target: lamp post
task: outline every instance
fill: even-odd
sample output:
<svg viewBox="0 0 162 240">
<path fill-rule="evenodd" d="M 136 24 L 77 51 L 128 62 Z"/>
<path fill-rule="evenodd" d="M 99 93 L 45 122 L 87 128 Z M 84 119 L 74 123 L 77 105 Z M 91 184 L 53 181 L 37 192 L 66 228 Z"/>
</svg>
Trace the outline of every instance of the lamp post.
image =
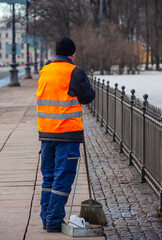
<svg viewBox="0 0 162 240">
<path fill-rule="evenodd" d="M 28 21 L 28 9 L 30 4 L 28 0 L 26 0 L 26 68 L 25 68 L 26 70 L 26 74 L 25 79 L 29 79 L 29 78 L 31 79 L 32 78 L 31 73 L 31 71 L 29 59 L 29 41 L 28 36 L 29 36 Z"/>
<path fill-rule="evenodd" d="M 40 45 L 40 68 L 41 70 L 44 64 L 44 48 L 42 43 L 42 39 Z"/>
<path fill-rule="evenodd" d="M 15 32 L 15 4 L 12 4 L 13 7 L 12 12 L 12 62 L 10 66 L 13 68 L 10 71 L 10 82 L 8 86 L 11 87 L 20 86 L 20 84 L 18 80 L 18 71 L 16 67 L 19 65 L 16 62 L 16 50 L 15 35 L 16 35 Z"/>
<path fill-rule="evenodd" d="M 36 35 L 36 15 L 35 4 L 35 0 L 34 1 L 34 61 L 35 59 L 34 66 L 34 73 L 37 74 L 38 73 L 38 69 L 37 56 L 37 48 L 36 44 L 37 46 Z"/>
<path fill-rule="evenodd" d="M 46 42 L 45 49 L 46 52 L 45 53 L 46 60 L 48 60 L 48 44 Z"/>
</svg>

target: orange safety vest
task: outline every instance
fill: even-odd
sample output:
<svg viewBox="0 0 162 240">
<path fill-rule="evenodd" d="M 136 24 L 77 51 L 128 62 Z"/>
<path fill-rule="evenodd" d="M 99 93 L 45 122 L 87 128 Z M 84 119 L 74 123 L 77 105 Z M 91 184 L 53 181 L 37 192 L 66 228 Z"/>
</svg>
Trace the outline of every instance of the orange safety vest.
<svg viewBox="0 0 162 240">
<path fill-rule="evenodd" d="M 72 97 L 68 95 L 69 86 L 72 72 L 76 66 L 70 63 L 66 62 L 54 62 L 50 64 L 45 66 L 40 72 L 40 77 L 38 83 L 38 89 L 35 94 L 37 97 L 38 124 L 38 129 L 39 133 L 66 133 L 70 132 L 81 131 L 83 130 L 82 109 L 81 105 L 76 97 Z"/>
</svg>

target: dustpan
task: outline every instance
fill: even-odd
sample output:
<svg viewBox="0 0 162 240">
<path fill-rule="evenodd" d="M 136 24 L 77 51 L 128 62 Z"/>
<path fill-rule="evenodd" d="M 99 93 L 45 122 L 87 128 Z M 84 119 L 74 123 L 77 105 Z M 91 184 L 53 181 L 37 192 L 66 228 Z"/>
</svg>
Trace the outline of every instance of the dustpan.
<svg viewBox="0 0 162 240">
<path fill-rule="evenodd" d="M 72 225 L 68 224 L 71 223 L 70 220 L 74 198 L 76 187 L 79 171 L 80 163 L 81 159 L 79 158 L 78 166 L 75 180 L 74 189 L 72 197 L 72 201 L 71 203 L 69 215 L 67 223 L 62 223 L 61 230 L 61 232 L 67 235 L 74 237 L 88 237 L 103 236 L 104 234 L 103 229 L 100 227 L 93 226 L 92 228 L 89 224 L 90 223 L 86 223 L 85 226 L 86 227 L 81 227 L 74 223 L 74 221 Z M 76 225 L 74 228 L 73 225 Z"/>
</svg>

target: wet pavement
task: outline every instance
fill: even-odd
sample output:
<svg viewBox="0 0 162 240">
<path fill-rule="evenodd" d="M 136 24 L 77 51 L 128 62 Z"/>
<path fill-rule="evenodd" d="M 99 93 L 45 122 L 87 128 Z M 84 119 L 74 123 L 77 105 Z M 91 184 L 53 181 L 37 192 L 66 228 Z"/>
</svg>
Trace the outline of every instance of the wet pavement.
<svg viewBox="0 0 162 240">
<path fill-rule="evenodd" d="M 107 239 L 117 240 L 120 239 L 126 240 L 131 239 L 142 240 L 147 239 L 148 240 L 162 239 L 162 214 L 160 215 L 158 211 L 159 203 L 159 199 L 150 186 L 146 183 L 141 183 L 139 174 L 133 166 L 128 166 L 128 158 L 123 154 L 119 154 L 119 144 L 112 142 L 112 136 L 105 133 L 105 129 L 100 127 L 101 124 L 94 118 L 87 108 L 84 113 L 84 121 L 86 128 L 86 135 L 87 149 L 89 157 L 91 181 L 96 200 L 102 202 L 108 221 L 108 225 L 104 227 L 105 232 Z"/>
<path fill-rule="evenodd" d="M 0 88 L 0 240 L 62 240 L 60 239 L 69 240 L 74 238 L 60 233 L 47 233 L 42 227 L 42 223 L 39 215 L 40 213 L 40 201 L 42 177 L 40 170 L 40 157 L 39 153 L 40 147 L 40 142 L 38 141 L 37 124 L 36 99 L 34 95 L 37 87 L 38 74 L 31 80 L 27 79 L 20 82 L 22 87 L 7 87 L 7 86 Z M 84 162 L 82 158 L 79 174 L 76 191 L 74 202 L 72 210 L 72 214 L 79 215 L 81 202 L 88 199 L 88 189 Z M 70 208 L 72 195 L 71 193 L 66 208 L 66 221 Z M 104 240 L 105 238 L 101 236 L 95 238 L 89 237 L 85 237 L 84 240 L 89 239 Z"/>
<path fill-rule="evenodd" d="M 40 204 L 41 184 L 42 178 L 40 170 L 40 158 L 39 154 L 40 146 L 40 142 L 38 141 L 37 126 L 36 99 L 34 95 L 37 87 L 38 74 L 31 80 L 25 80 L 21 81 L 21 87 L 9 88 L 7 86 L 0 88 L 0 174 L 0 240 L 33 240 L 72 239 L 72 237 L 59 233 L 48 233 L 42 229 L 42 224 L 39 216 L 40 208 Z M 159 199 L 151 188 L 147 183 L 140 183 L 140 177 L 134 166 L 128 166 L 128 159 L 124 154 L 120 154 L 118 144 L 113 142 L 112 138 L 109 134 L 105 134 L 105 130 L 100 125 L 92 115 L 86 106 L 83 107 L 83 114 L 85 129 L 85 136 L 89 163 L 91 182 L 95 199 L 102 203 L 106 215 L 109 223 L 104 227 L 105 237 L 98 237 L 80 238 L 83 239 L 108 239 L 116 240 L 121 239 L 126 240 L 130 239 L 151 240 L 162 239 L 162 216 L 158 213 Z M 82 157 L 80 170 L 72 214 L 78 215 L 80 210 L 80 205 L 82 201 L 88 199 L 88 189 L 83 156 Z M 72 197 L 70 195 L 66 210 L 67 214 L 66 219 L 67 219 Z M 81 151 L 83 155 L 83 150 L 81 145 Z"/>
</svg>

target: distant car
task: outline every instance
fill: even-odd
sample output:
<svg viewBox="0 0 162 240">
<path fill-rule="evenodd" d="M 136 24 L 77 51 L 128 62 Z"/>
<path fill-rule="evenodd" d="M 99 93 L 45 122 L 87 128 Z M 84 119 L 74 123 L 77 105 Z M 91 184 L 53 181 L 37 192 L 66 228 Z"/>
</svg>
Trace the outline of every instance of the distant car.
<svg viewBox="0 0 162 240">
<path fill-rule="evenodd" d="M 0 61 L 0 67 L 4 67 L 4 63 Z"/>
</svg>

